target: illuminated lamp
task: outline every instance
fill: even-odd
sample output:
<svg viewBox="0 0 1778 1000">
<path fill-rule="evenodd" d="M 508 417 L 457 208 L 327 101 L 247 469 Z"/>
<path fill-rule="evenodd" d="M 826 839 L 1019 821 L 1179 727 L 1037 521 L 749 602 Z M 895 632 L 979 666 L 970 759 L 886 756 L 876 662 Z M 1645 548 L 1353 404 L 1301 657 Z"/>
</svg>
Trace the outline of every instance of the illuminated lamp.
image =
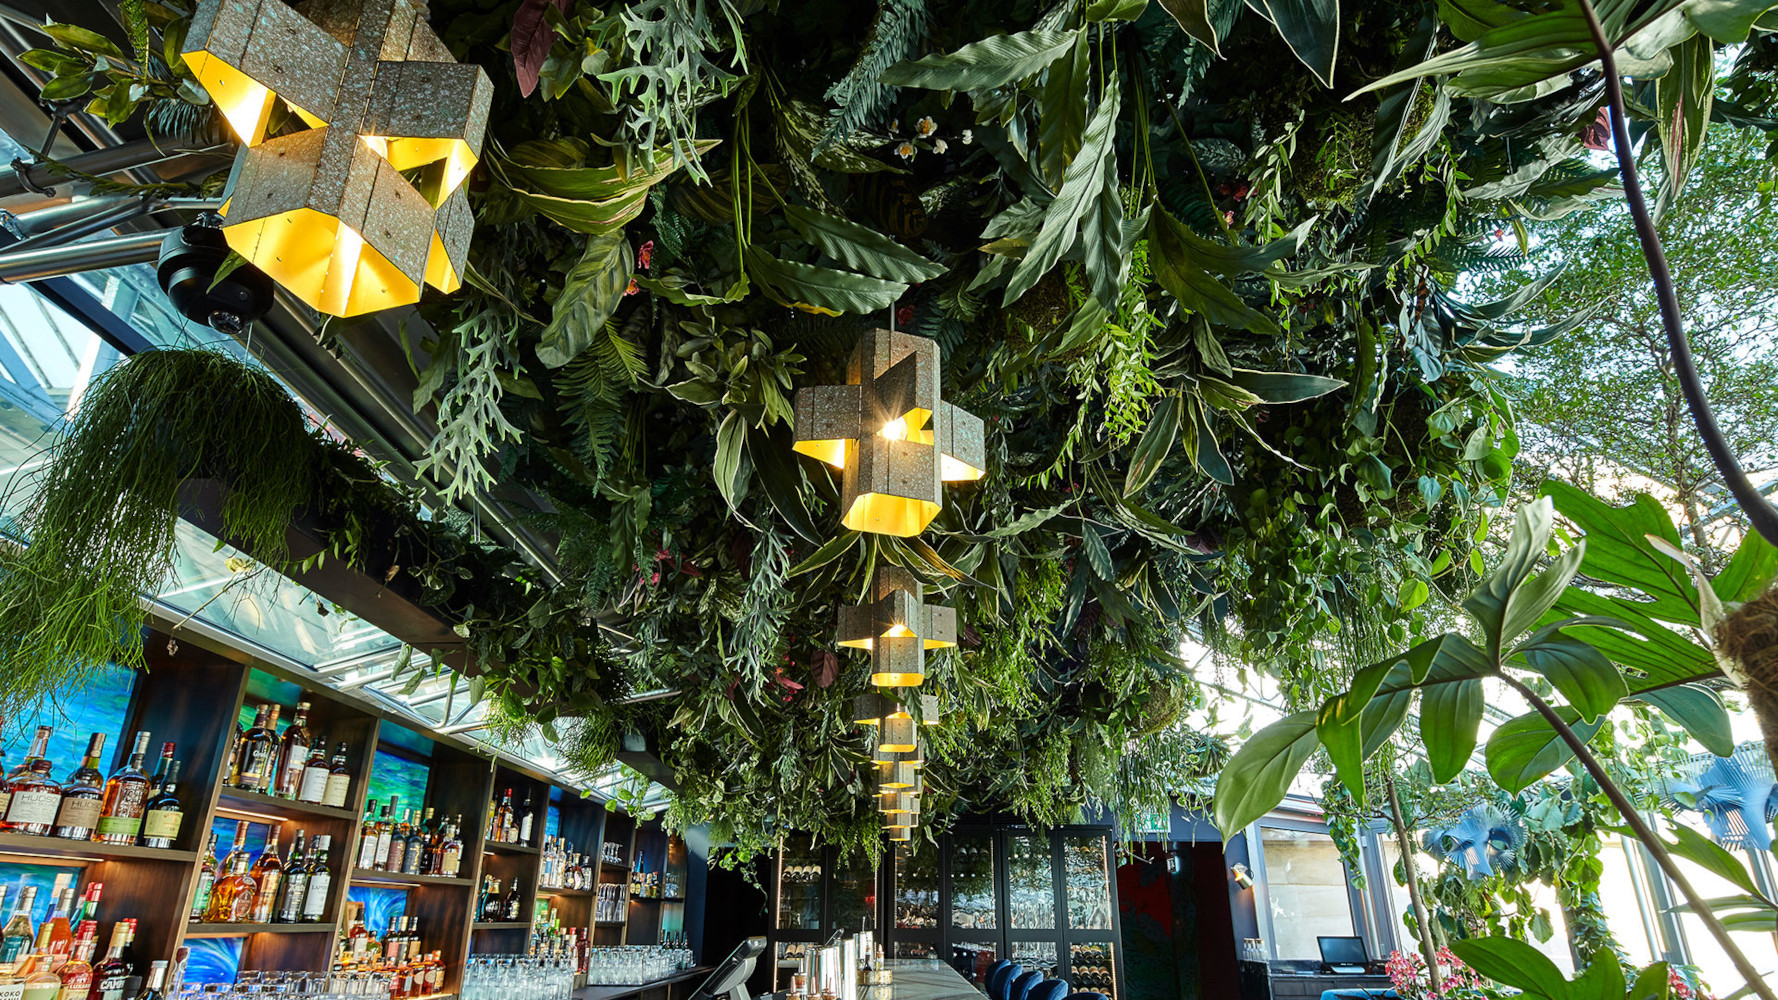
<svg viewBox="0 0 1778 1000">
<path fill-rule="evenodd" d="M 924 682 L 924 650 L 956 646 L 955 608 L 924 605 L 922 584 L 906 569 L 895 566 L 880 566 L 875 570 L 871 603 L 840 608 L 836 642 L 841 646 L 871 651 L 871 683 L 880 687 L 914 687 Z"/>
<path fill-rule="evenodd" d="M 232 248 L 317 311 L 346 317 L 417 302 L 424 283 L 450 293 L 460 286 L 473 222 L 462 184 L 479 159 L 493 85 L 480 67 L 457 63 L 409 0 L 310 0 L 300 13 L 278 0 L 200 0 L 182 49 L 186 62 L 242 141 L 228 187 L 223 233 Z M 280 98 L 308 128 L 267 138 L 272 109 Z"/>
<path fill-rule="evenodd" d="M 902 842 L 911 841 L 911 827 L 886 827 L 887 839 L 893 842 Z"/>
<path fill-rule="evenodd" d="M 913 717 L 903 711 L 884 717 L 879 728 L 877 740 L 877 750 L 889 753 L 907 753 L 916 749 L 916 725 Z"/>
<path fill-rule="evenodd" d="M 930 339 L 896 331 L 878 329 L 863 333 L 848 364 L 847 385 L 799 388 L 795 406 L 795 450 L 833 465 L 841 472 L 842 525 L 853 530 L 908 537 L 921 533 L 942 508 L 942 483 L 949 481 L 972 481 L 984 475 L 985 449 L 981 420 L 939 399 L 940 369 L 937 344 Z"/>
</svg>

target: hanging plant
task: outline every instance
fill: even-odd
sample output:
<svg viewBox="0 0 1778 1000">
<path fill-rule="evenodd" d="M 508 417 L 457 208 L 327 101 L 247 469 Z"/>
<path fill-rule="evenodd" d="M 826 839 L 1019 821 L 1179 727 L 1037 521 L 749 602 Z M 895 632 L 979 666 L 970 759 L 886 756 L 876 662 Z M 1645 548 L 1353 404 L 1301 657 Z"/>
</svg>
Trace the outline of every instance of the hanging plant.
<svg viewBox="0 0 1778 1000">
<path fill-rule="evenodd" d="M 258 561 L 277 566 L 287 553 L 285 533 L 294 511 L 311 497 L 316 448 L 295 402 L 270 374 L 210 350 L 157 350 L 136 356 L 96 378 L 81 397 L 63 437 L 49 449 L 40 479 L 14 479 L 8 489 L 30 492 L 17 526 L 27 544 L 0 550 L 0 635 L 6 636 L 4 676 L 0 676 L 0 709 L 8 714 L 56 690 L 78 690 L 92 672 L 110 663 L 139 668 L 143 662 L 143 594 L 157 593 L 171 571 L 182 487 L 194 479 L 217 479 L 227 490 L 222 515 L 226 536 L 245 545 Z"/>
</svg>

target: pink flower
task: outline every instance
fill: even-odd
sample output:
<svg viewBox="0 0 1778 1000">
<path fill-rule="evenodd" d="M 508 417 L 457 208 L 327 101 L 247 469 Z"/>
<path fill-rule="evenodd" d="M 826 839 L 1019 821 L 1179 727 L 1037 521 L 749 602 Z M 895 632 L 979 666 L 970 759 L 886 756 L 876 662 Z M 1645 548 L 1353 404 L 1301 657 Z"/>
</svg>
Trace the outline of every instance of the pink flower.
<svg viewBox="0 0 1778 1000">
<path fill-rule="evenodd" d="M 623 294 L 629 296 L 636 294 L 639 290 L 639 286 L 636 278 L 632 275 L 628 281 L 627 285 Z"/>
<path fill-rule="evenodd" d="M 898 325 L 905 326 L 911 322 L 915 311 L 913 306 L 909 305 L 898 308 L 896 312 L 896 321 Z"/>
<path fill-rule="evenodd" d="M 655 246 L 654 241 L 649 240 L 640 247 L 637 252 L 637 265 L 643 270 L 649 269 L 651 265 L 652 255 Z"/>
</svg>

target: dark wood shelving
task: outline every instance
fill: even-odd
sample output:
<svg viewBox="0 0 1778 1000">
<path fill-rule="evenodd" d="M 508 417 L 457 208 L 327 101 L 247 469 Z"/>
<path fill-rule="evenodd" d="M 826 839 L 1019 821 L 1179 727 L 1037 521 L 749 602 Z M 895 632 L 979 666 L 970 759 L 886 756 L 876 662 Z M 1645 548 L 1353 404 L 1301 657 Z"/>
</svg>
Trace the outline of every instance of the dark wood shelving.
<svg viewBox="0 0 1778 1000">
<path fill-rule="evenodd" d="M 352 810 L 308 803 L 266 795 L 256 792 L 226 786 L 219 789 L 217 800 L 217 811 L 226 813 L 239 811 L 257 815 L 277 815 L 285 819 L 304 816 L 356 822 L 360 816 Z"/>
<path fill-rule="evenodd" d="M 331 933 L 335 930 L 333 921 L 310 923 L 271 924 L 261 923 L 191 923 L 185 934 L 186 938 L 226 937 L 262 934 L 304 934 Z"/>
<path fill-rule="evenodd" d="M 0 832 L 0 854 L 47 859 L 107 861 L 127 860 L 134 861 L 159 861 L 189 865 L 197 859 L 196 851 L 125 846 L 5 832 Z"/>
<path fill-rule="evenodd" d="M 537 890 L 537 896 L 554 897 L 586 898 L 594 895 L 595 891 L 563 888 L 551 888 L 539 886 Z"/>
<path fill-rule="evenodd" d="M 602 920 L 594 922 L 597 926 L 620 927 L 627 925 L 627 921 L 611 921 Z"/>
<path fill-rule="evenodd" d="M 541 852 L 539 848 L 523 844 L 491 841 L 484 841 L 483 850 L 488 853 L 526 855 L 539 855 Z"/>
<path fill-rule="evenodd" d="M 529 930 L 531 924 L 527 921 L 505 922 L 484 922 L 478 921 L 471 926 L 475 931 Z"/>
<path fill-rule="evenodd" d="M 353 869 L 349 877 L 352 883 L 381 884 L 400 886 L 470 886 L 475 884 L 475 879 L 464 877 L 451 877 L 424 875 L 409 875 L 378 870 Z"/>
</svg>

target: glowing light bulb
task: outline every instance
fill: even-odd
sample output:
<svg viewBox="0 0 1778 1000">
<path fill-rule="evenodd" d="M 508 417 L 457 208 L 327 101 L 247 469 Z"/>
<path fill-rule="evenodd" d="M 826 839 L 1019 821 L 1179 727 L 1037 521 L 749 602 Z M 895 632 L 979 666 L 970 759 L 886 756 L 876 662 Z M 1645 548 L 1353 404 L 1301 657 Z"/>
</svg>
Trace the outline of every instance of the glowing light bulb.
<svg viewBox="0 0 1778 1000">
<path fill-rule="evenodd" d="M 905 417 L 898 417 L 884 425 L 879 434 L 884 438 L 890 440 L 908 440 L 908 426 Z"/>
</svg>

